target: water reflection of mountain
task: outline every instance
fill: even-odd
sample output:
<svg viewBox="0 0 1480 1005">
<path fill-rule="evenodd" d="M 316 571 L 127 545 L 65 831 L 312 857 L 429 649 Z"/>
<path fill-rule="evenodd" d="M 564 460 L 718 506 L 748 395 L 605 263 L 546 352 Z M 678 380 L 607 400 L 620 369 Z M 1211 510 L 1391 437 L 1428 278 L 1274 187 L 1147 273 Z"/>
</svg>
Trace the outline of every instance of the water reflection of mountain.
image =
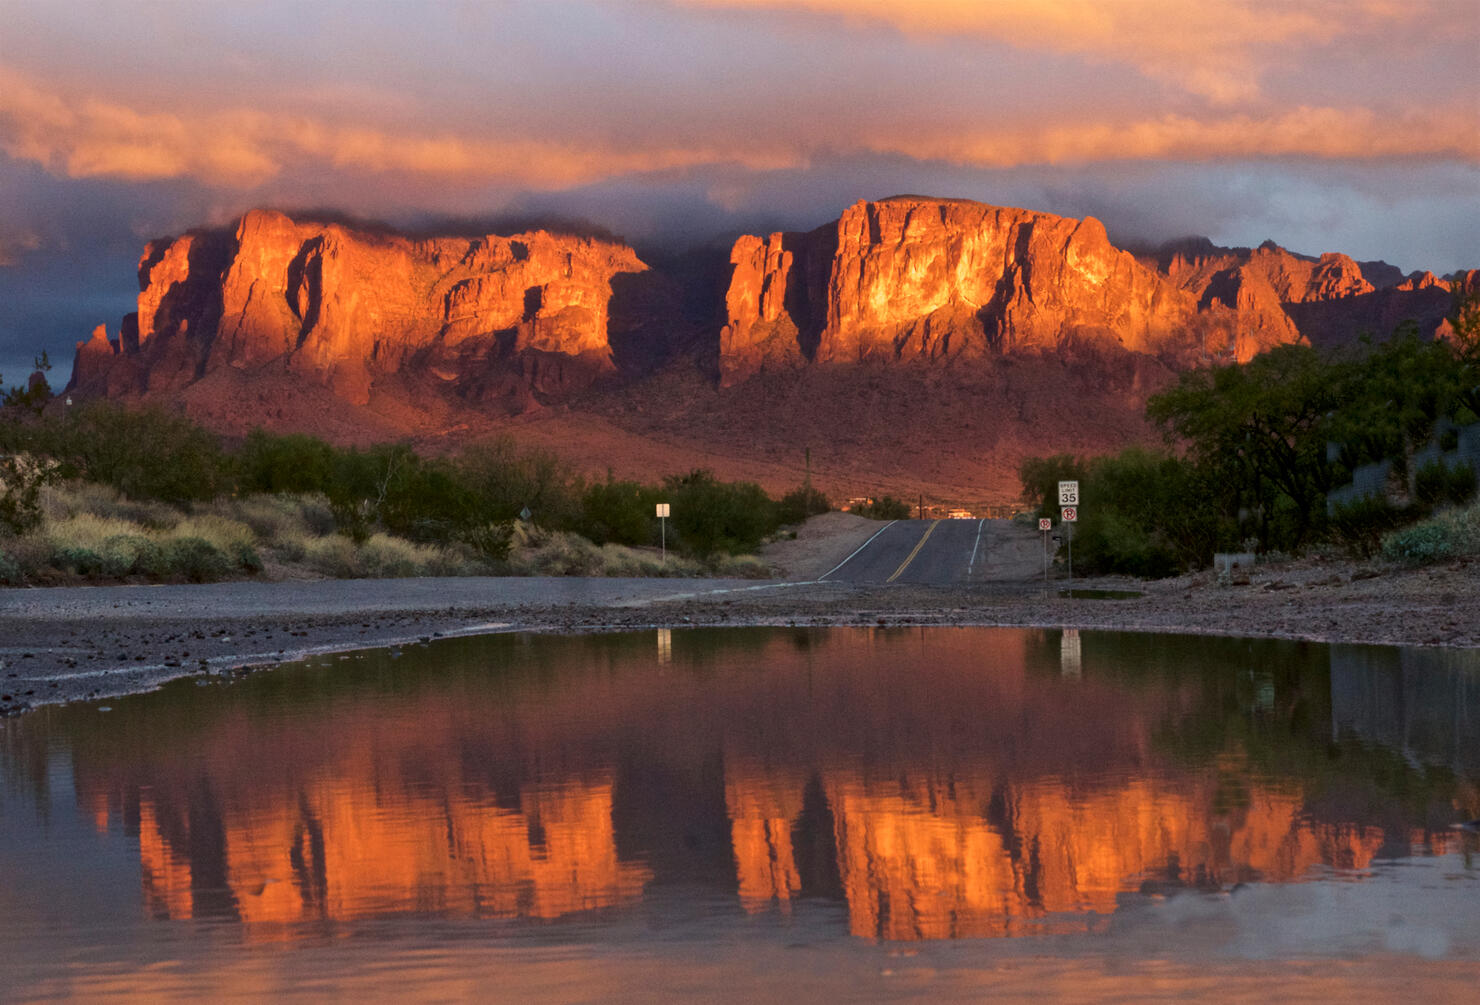
<svg viewBox="0 0 1480 1005">
<path fill-rule="evenodd" d="M 843 900 L 855 934 L 901 939 L 1017 934 L 1085 927 L 1137 890 L 1298 879 L 1314 868 L 1362 869 L 1388 842 L 1412 839 L 1348 808 L 1363 800 L 1312 800 L 1316 778 L 1269 770 L 1266 741 L 1325 763 L 1330 731 L 1325 651 L 1315 647 L 1085 634 L 1081 677 L 1063 677 L 1057 631 L 675 632 L 661 660 L 652 636 L 460 640 L 391 660 L 381 657 L 255 678 L 225 690 L 188 687 L 118 703 L 112 716 L 50 725 L 69 736 L 78 797 L 102 829 L 117 821 L 139 841 L 147 909 L 162 917 L 230 917 L 252 922 L 364 918 L 394 913 L 545 919 L 632 903 L 657 887 L 727 893 L 746 911 L 787 910 L 801 897 Z M 1228 727 L 1230 721 L 1260 728 L 1257 738 Z M 1266 675 L 1251 691 L 1250 666 Z"/>
<path fill-rule="evenodd" d="M 1458 773 L 1480 777 L 1480 654 L 1467 650 L 1413 649 L 1339 645 L 1331 647 L 1330 668 L 1333 729 L 1339 737 L 1345 731 L 1399 752 L 1415 763 L 1446 766 Z"/>
</svg>

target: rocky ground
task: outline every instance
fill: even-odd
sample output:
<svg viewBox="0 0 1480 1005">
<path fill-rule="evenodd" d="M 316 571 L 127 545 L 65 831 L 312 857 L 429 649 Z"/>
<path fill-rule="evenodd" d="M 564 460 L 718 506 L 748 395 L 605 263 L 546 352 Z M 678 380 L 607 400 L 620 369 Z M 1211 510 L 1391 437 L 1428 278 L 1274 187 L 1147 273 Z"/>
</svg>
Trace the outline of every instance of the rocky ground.
<svg viewBox="0 0 1480 1005">
<path fill-rule="evenodd" d="M 139 691 L 178 676 L 246 672 L 317 652 L 416 643 L 447 634 L 492 631 L 604 631 L 715 625 L 961 625 L 1063 627 L 1273 637 L 1333 642 L 1480 647 L 1480 563 L 1460 562 L 1422 569 L 1306 558 L 1257 568 L 1249 585 L 1220 586 L 1211 571 L 1153 583 L 1105 578 L 1075 581 L 1077 587 L 1140 592 L 1129 599 L 1069 599 L 1037 582 L 1003 582 L 947 587 L 845 585 L 812 580 L 849 553 L 877 525 L 833 513 L 768 550 L 767 558 L 791 579 L 763 583 L 711 580 L 393 580 L 0 590 L 0 716 L 46 704 Z"/>
</svg>

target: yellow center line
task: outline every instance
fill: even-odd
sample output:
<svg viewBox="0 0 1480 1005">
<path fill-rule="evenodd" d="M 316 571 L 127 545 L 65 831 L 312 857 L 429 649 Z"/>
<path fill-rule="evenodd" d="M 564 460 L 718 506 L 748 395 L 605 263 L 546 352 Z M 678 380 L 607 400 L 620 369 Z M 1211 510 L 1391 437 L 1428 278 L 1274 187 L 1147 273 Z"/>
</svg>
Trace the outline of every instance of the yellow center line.
<svg viewBox="0 0 1480 1005">
<path fill-rule="evenodd" d="M 936 519 L 929 527 L 911 552 L 898 568 L 886 581 L 891 583 L 897 579 L 906 569 L 916 557 L 924 545 L 941 521 Z"/>
</svg>

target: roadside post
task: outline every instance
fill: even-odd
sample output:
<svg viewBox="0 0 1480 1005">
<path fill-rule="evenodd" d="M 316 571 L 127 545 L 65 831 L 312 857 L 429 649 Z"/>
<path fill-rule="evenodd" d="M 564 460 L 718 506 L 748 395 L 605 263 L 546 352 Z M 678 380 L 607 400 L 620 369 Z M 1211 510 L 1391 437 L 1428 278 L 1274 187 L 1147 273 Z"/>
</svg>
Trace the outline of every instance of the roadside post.
<svg viewBox="0 0 1480 1005">
<path fill-rule="evenodd" d="M 1049 558 L 1048 541 L 1052 526 L 1052 519 L 1047 517 L 1038 519 L 1038 527 L 1042 534 L 1042 546 L 1044 581 L 1047 590 L 1049 582 Z"/>
<path fill-rule="evenodd" d="M 1079 484 L 1077 480 L 1065 480 L 1058 483 L 1059 504 L 1061 508 L 1061 518 L 1066 528 L 1068 579 L 1072 591 L 1072 528 L 1077 519 L 1077 510 L 1079 503 Z"/>
<path fill-rule="evenodd" d="M 670 515 L 670 503 L 658 503 L 656 506 L 656 515 L 660 519 L 662 552 L 662 562 L 666 565 L 666 520 Z"/>
</svg>

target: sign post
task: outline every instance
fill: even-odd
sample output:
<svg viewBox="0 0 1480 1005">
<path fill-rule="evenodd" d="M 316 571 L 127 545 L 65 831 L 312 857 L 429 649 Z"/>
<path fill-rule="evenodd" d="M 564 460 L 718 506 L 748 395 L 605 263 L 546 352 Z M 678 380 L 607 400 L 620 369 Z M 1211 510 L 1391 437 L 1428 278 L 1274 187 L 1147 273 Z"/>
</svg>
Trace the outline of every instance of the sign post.
<svg viewBox="0 0 1480 1005">
<path fill-rule="evenodd" d="M 1052 528 L 1052 519 L 1047 517 L 1038 519 L 1038 527 L 1042 534 L 1043 565 L 1045 588 L 1047 589 L 1049 581 L 1049 554 L 1048 543 L 1050 532 Z"/>
<path fill-rule="evenodd" d="M 660 521 L 661 528 L 662 558 L 663 563 L 666 564 L 666 520 L 670 515 L 670 503 L 658 503 L 656 506 L 656 514 Z"/>
<path fill-rule="evenodd" d="M 1061 509 L 1061 518 L 1066 527 L 1068 579 L 1072 590 L 1072 526 L 1077 520 L 1077 508 L 1079 504 L 1079 482 L 1075 480 L 1063 480 L 1058 482 L 1059 505 Z"/>
<path fill-rule="evenodd" d="M 1068 580 L 1072 591 L 1072 528 L 1077 519 L 1077 507 L 1069 506 L 1061 508 L 1061 518 L 1066 530 L 1068 565 Z"/>
</svg>

